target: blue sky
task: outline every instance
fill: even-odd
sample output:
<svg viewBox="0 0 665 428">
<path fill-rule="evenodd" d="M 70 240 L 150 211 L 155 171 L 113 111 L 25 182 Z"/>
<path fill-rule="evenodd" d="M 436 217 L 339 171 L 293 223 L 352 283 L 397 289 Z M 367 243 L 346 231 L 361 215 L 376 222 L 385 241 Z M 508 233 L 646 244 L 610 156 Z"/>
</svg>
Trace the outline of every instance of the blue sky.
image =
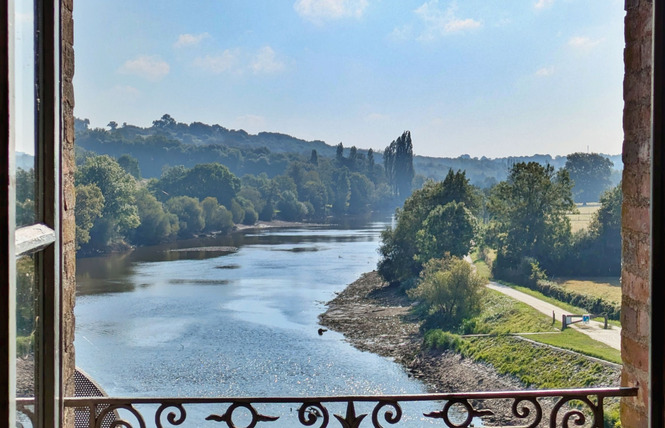
<svg viewBox="0 0 665 428">
<path fill-rule="evenodd" d="M 197 121 L 253 132 L 272 131 L 348 146 L 382 149 L 405 130 L 411 130 L 415 154 L 434 156 L 469 155 L 495 157 L 541 153 L 560 155 L 587 150 L 616 154 L 622 150 L 623 0 L 249 0 L 84 0 L 75 5 L 76 115 L 102 128 L 110 121 L 147 126 L 166 112 L 182 123 Z"/>
</svg>

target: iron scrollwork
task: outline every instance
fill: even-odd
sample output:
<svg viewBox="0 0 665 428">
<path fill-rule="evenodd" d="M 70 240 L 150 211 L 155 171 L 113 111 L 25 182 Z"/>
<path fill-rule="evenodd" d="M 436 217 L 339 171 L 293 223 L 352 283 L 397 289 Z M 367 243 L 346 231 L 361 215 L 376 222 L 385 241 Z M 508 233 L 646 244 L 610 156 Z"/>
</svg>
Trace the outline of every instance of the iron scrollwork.
<svg viewBox="0 0 665 428">
<path fill-rule="evenodd" d="M 472 426 L 478 418 L 483 418 L 484 426 L 492 426 L 492 422 L 505 425 L 504 417 L 511 418 L 510 422 L 533 428 L 541 426 L 560 427 L 582 426 L 603 427 L 603 399 L 610 397 L 636 396 L 637 388 L 591 388 L 568 390 L 475 392 L 462 393 L 380 396 L 284 397 L 232 398 L 125 398 L 87 397 L 65 398 L 65 406 L 92 415 L 89 419 L 89 428 L 145 428 L 144 417 L 139 410 L 146 412 L 153 406 L 155 426 L 162 428 L 166 424 L 181 426 L 187 418 L 186 407 L 205 405 L 228 405 L 222 415 L 210 414 L 205 419 L 211 422 L 221 422 L 229 428 L 235 428 L 234 415 L 239 419 L 239 415 L 236 410 L 244 410 L 248 415 L 246 428 L 267 425 L 278 420 L 281 416 L 265 416 L 258 411 L 262 405 L 288 404 L 297 406 L 297 421 L 282 421 L 290 426 L 300 426 L 327 428 L 331 421 L 329 405 L 346 405 L 345 416 L 335 414 L 335 418 L 343 428 L 377 427 L 383 428 L 387 425 L 398 425 L 403 419 L 403 404 L 415 402 L 430 402 L 438 410 L 423 414 L 429 418 L 441 419 L 451 428 Z M 17 408 L 29 416 L 32 400 L 17 400 Z M 358 414 L 355 406 L 362 403 L 373 406 L 370 419 L 368 414 Z M 116 410 L 128 411 L 135 420 L 134 424 L 120 417 Z M 114 414 L 116 418 L 109 425 L 107 419 Z M 492 403 L 491 410 L 478 408 Z M 193 422 L 199 426 L 204 425 L 204 420 Z"/>
</svg>

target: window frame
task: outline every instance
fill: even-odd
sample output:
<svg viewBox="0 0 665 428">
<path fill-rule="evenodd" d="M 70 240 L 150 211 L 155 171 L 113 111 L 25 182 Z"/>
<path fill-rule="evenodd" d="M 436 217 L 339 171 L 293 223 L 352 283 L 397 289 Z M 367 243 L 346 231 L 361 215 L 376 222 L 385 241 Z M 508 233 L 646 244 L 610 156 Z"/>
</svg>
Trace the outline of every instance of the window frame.
<svg viewBox="0 0 665 428">
<path fill-rule="evenodd" d="M 60 205 L 62 198 L 60 164 L 62 122 L 60 62 L 60 0 L 34 0 L 35 43 L 34 47 L 35 63 L 35 174 L 37 178 L 35 185 L 36 213 L 35 224 L 16 230 L 15 131 L 18 125 L 15 118 L 15 53 L 13 44 L 14 30 L 14 0 L 0 3 L 0 15 L 7 29 L 0 34 L 0 65 L 3 77 L 0 86 L 0 132 L 5 150 L 0 160 L 2 171 L 0 199 L 0 221 L 4 230 L 0 237 L 0 244 L 7 255 L 0 263 L 0 271 L 4 272 L 4 285 L 0 291 L 0 313 L 8 314 L 0 319 L 0 362 L 3 366 L 3 377 L 8 381 L 0 383 L 0 396 L 4 404 L 0 408 L 0 425 L 15 426 L 16 404 L 16 259 L 25 254 L 35 254 L 35 276 L 39 297 L 36 309 L 38 335 L 35 344 L 35 403 L 37 410 L 32 426 L 43 428 L 61 426 L 62 416 L 61 313 L 60 279 L 62 274 L 62 254 L 60 222 Z"/>
</svg>

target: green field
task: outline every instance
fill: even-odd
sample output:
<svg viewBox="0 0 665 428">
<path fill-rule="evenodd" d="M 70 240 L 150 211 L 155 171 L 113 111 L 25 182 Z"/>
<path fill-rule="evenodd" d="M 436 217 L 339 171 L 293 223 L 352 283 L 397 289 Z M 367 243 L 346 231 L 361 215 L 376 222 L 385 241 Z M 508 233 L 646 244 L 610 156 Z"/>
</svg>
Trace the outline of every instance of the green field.
<svg viewBox="0 0 665 428">
<path fill-rule="evenodd" d="M 621 289 L 620 278 L 616 277 L 590 277 L 588 278 L 553 278 L 554 281 L 565 288 L 583 295 L 589 295 L 601 298 L 604 300 L 619 304 L 621 303 Z"/>
<path fill-rule="evenodd" d="M 568 214 L 568 218 L 570 219 L 572 232 L 574 233 L 587 228 L 591 222 L 595 213 L 600 207 L 600 203 L 589 203 L 585 206 L 578 204 L 576 205 L 577 209 L 577 213 Z"/>
</svg>

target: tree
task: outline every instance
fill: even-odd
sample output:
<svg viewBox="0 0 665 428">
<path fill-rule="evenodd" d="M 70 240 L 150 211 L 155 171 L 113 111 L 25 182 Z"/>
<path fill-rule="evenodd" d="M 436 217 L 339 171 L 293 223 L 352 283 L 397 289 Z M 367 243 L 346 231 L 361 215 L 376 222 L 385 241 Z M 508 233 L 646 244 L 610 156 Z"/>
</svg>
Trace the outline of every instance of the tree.
<svg viewBox="0 0 665 428">
<path fill-rule="evenodd" d="M 223 206 L 219 204 L 215 198 L 211 197 L 206 197 L 201 203 L 201 207 L 203 211 L 205 223 L 205 231 L 218 231 L 225 233 L 231 230 L 234 225 L 231 212 Z"/>
<path fill-rule="evenodd" d="M 141 174 L 138 159 L 135 158 L 127 154 L 123 154 L 123 155 L 119 157 L 117 161 L 121 168 L 134 177 L 135 179 L 140 180 Z"/>
<path fill-rule="evenodd" d="M 318 166 L 318 154 L 316 150 L 317 149 L 312 149 L 309 162 L 310 163 L 316 166 Z"/>
<path fill-rule="evenodd" d="M 333 212 L 338 215 L 344 214 L 346 212 L 350 191 L 350 185 L 348 169 L 343 168 L 334 171 L 332 178 L 334 197 L 332 208 Z"/>
<path fill-rule="evenodd" d="M 338 165 L 338 166 L 342 166 L 344 161 L 343 152 L 344 148 L 342 142 L 340 142 L 336 147 L 336 161 Z"/>
<path fill-rule="evenodd" d="M 402 198 L 406 198 L 410 193 L 412 189 L 412 182 L 414 177 L 413 158 L 413 149 L 410 131 L 405 131 L 398 139 L 393 141 L 384 151 L 384 167 L 389 185 L 393 188 L 394 194 Z"/>
<path fill-rule="evenodd" d="M 166 211 L 161 203 L 145 188 L 142 188 L 137 191 L 137 196 L 136 200 L 140 219 L 140 225 L 132 232 L 130 236 L 133 243 L 141 245 L 152 245 L 171 240 L 178 234 L 179 224 L 177 215 Z"/>
<path fill-rule="evenodd" d="M 410 298 L 419 300 L 427 309 L 431 319 L 442 326 L 453 326 L 462 320 L 475 314 L 480 307 L 483 287 L 487 281 L 476 274 L 471 265 L 462 259 L 456 257 L 448 258 L 432 259 L 426 263 L 420 277 L 420 281 L 417 287 L 406 292 Z"/>
<path fill-rule="evenodd" d="M 478 192 L 470 184 L 464 172 L 460 171 L 454 172 L 450 171 L 442 182 L 427 181 L 422 188 L 413 192 L 405 201 L 402 209 L 397 209 L 395 217 L 395 229 L 390 227 L 382 232 L 382 244 L 379 250 L 381 256 L 377 268 L 382 277 L 390 283 L 401 282 L 408 288 L 412 285 L 422 269 L 423 263 L 427 261 L 423 256 L 418 256 L 421 250 L 430 251 L 421 244 L 420 249 L 417 243 L 416 237 L 430 214 L 438 206 L 444 206 L 453 202 L 461 204 L 472 213 L 478 210 L 479 202 Z M 433 217 L 430 221 L 432 234 L 437 223 Z M 447 245 L 448 240 L 438 241 L 441 247 Z M 450 252 L 451 248 L 444 250 Z M 423 234 L 429 233 L 424 230 Z"/>
<path fill-rule="evenodd" d="M 76 194 L 75 221 L 76 225 L 76 240 L 77 250 L 83 244 L 89 243 L 90 238 L 90 230 L 93 226 L 95 221 L 101 216 L 104 206 L 104 197 L 98 186 L 93 183 L 85 185 L 79 185 L 75 186 Z"/>
<path fill-rule="evenodd" d="M 136 180 L 121 168 L 117 161 L 107 155 L 89 157 L 76 173 L 76 185 L 84 185 L 93 184 L 97 186 L 104 198 L 104 206 L 100 217 L 95 221 L 93 226 L 90 230 L 90 239 L 89 244 L 95 247 L 104 247 L 112 243 L 123 241 L 129 231 L 139 226 L 140 222 L 135 196 L 136 190 Z"/>
<path fill-rule="evenodd" d="M 367 153 L 367 176 L 370 180 L 374 181 L 374 165 L 375 167 L 374 153 L 373 149 L 370 148 Z"/>
<path fill-rule="evenodd" d="M 476 231 L 476 220 L 470 210 L 466 208 L 465 204 L 453 201 L 443 205 L 436 206 L 428 215 L 416 235 L 417 254 L 415 256 L 422 264 L 433 258 L 441 258 L 446 254 L 458 257 L 463 257 L 469 254 Z"/>
<path fill-rule="evenodd" d="M 570 177 L 574 184 L 573 191 L 574 201 L 582 203 L 593 202 L 597 202 L 602 192 L 610 186 L 611 182 L 610 178 L 612 173 L 613 162 L 602 155 L 595 153 L 574 153 L 567 156 L 567 160 L 565 166 L 569 173 Z"/>
<path fill-rule="evenodd" d="M 176 215 L 178 219 L 178 223 L 179 227 L 178 232 L 179 236 L 184 237 L 191 237 L 197 234 L 203 230 L 205 226 L 205 221 L 202 209 L 197 199 L 187 196 L 178 196 L 170 199 L 166 202 L 167 210 L 171 213 Z"/>
<path fill-rule="evenodd" d="M 240 180 L 223 165 L 216 163 L 210 163 L 206 164 L 199 164 L 190 169 L 179 166 L 167 169 L 162 175 L 160 179 L 155 185 L 157 195 L 161 195 L 162 198 L 177 196 L 189 196 L 199 199 L 203 199 L 207 197 L 215 197 L 222 204 L 229 208 L 232 200 L 236 197 L 237 193 L 240 189 Z"/>
<path fill-rule="evenodd" d="M 110 121 L 107 125 L 112 131 L 115 131 L 118 126 L 118 123 L 114 121 Z"/>
<path fill-rule="evenodd" d="M 278 204 L 278 211 L 279 209 L 278 217 L 283 220 L 288 221 L 301 221 L 307 214 L 307 210 L 304 204 L 297 200 L 295 193 L 288 191 L 282 192 L 282 197 Z"/>
<path fill-rule="evenodd" d="M 501 269 L 519 265 L 523 258 L 532 257 L 539 261 L 545 269 L 555 269 L 569 247 L 571 234 L 568 213 L 575 209 L 571 194 L 572 185 L 566 169 L 555 171 L 551 165 L 544 166 L 534 162 L 524 163 L 517 163 L 511 168 L 507 180 L 500 183 L 492 189 L 488 208 L 491 215 L 491 239 L 498 251 L 495 267 L 499 273 Z"/>
<path fill-rule="evenodd" d="M 348 212 L 352 214 L 360 214 L 368 212 L 370 204 L 372 203 L 372 197 L 374 190 L 374 184 L 365 176 L 358 173 L 353 173 L 349 176 L 350 190 L 348 208 Z"/>
<path fill-rule="evenodd" d="M 575 234 L 571 256 L 566 265 L 565 273 L 571 275 L 598 276 L 619 276 L 621 272 L 621 258 L 622 244 L 621 231 L 622 197 L 621 185 L 619 185 L 602 193 L 600 200 L 601 206 L 595 214 L 587 230 L 583 230 Z"/>
</svg>

